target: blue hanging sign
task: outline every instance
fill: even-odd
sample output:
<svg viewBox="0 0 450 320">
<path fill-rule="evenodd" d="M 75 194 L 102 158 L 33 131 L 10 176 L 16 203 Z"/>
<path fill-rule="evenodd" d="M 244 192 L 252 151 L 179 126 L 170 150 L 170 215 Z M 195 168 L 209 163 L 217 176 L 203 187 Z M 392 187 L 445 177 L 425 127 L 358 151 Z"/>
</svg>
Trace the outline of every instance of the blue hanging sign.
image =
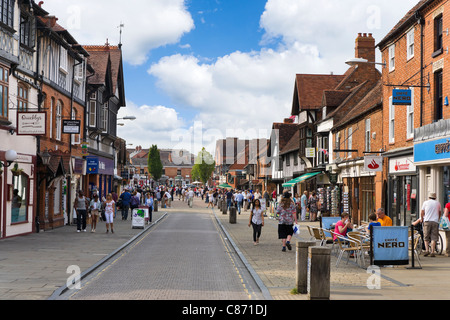
<svg viewBox="0 0 450 320">
<path fill-rule="evenodd" d="M 392 100 L 392 104 L 395 105 L 411 105 L 412 101 L 412 95 L 411 90 L 406 90 L 394 89 L 393 91 Z"/>
<path fill-rule="evenodd" d="M 87 166 L 86 169 L 86 174 L 98 174 L 99 172 L 99 159 L 96 157 L 86 157 Z"/>
</svg>

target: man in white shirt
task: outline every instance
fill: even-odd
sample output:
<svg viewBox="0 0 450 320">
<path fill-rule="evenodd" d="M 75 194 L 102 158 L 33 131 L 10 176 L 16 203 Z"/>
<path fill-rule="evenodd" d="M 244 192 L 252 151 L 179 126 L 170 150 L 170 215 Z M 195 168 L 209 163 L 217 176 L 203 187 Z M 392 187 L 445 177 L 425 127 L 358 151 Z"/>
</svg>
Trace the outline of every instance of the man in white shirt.
<svg viewBox="0 0 450 320">
<path fill-rule="evenodd" d="M 425 201 L 423 204 L 421 212 L 421 217 L 423 225 L 425 248 L 424 256 L 428 256 L 435 257 L 435 250 L 439 235 L 439 222 L 442 210 L 441 209 L 441 205 L 436 199 L 436 193 L 429 193 L 429 200 Z M 431 255 L 429 249 L 430 239 L 431 241 Z"/>
<path fill-rule="evenodd" d="M 190 188 L 188 193 L 189 197 L 188 203 L 190 208 L 191 206 L 191 209 L 193 205 L 194 191 L 191 189 L 193 188 Z"/>
</svg>

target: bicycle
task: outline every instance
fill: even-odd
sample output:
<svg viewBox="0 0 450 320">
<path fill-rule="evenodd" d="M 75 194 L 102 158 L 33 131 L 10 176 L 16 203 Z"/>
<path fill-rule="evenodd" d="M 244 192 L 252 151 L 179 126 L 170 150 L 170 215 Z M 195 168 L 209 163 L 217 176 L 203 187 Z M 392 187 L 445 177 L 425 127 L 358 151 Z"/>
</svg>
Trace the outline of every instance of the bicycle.
<svg viewBox="0 0 450 320">
<path fill-rule="evenodd" d="M 436 243 L 436 248 L 435 246 L 436 254 L 441 255 L 443 251 L 443 240 L 441 234 L 439 234 L 438 240 Z M 419 236 L 419 239 L 417 245 L 417 251 L 419 255 L 421 254 L 423 249 L 424 249 L 424 245 L 423 241 L 422 236 Z M 431 252 L 431 242 L 429 245 L 428 251 Z"/>
</svg>

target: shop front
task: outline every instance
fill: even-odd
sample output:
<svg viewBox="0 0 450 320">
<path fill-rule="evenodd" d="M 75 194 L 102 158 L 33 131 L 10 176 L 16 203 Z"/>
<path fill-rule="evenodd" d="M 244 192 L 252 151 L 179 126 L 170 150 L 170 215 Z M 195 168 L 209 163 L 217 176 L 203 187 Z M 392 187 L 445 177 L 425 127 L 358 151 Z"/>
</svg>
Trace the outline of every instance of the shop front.
<svg viewBox="0 0 450 320">
<path fill-rule="evenodd" d="M 428 141 L 415 143 L 414 148 L 414 164 L 417 166 L 419 174 L 419 184 L 422 187 L 419 192 L 419 207 L 427 199 L 430 192 L 435 192 L 437 195 L 437 199 L 441 204 L 443 209 L 446 203 L 450 202 L 450 137 Z"/>
<path fill-rule="evenodd" d="M 409 226 L 419 217 L 418 194 L 419 188 L 418 177 L 413 155 L 411 154 L 402 156 L 389 158 L 388 179 L 388 191 L 387 191 L 389 215 L 393 221 L 393 226 Z"/>
<path fill-rule="evenodd" d="M 342 185 L 341 190 L 341 212 L 345 212 L 349 213 L 355 223 L 359 224 L 363 221 L 368 221 L 369 214 L 376 211 L 375 205 L 376 201 L 375 197 L 376 193 L 376 173 L 370 172 L 364 170 L 364 160 L 360 160 L 343 163 L 338 165 L 340 171 L 338 177 L 338 183 Z"/>
<path fill-rule="evenodd" d="M 101 199 L 108 194 L 112 192 L 113 188 L 114 174 L 114 160 L 102 157 L 88 156 L 86 159 L 86 174 L 88 175 L 89 187 L 89 197 L 91 197 L 93 192 L 96 191 Z"/>
</svg>

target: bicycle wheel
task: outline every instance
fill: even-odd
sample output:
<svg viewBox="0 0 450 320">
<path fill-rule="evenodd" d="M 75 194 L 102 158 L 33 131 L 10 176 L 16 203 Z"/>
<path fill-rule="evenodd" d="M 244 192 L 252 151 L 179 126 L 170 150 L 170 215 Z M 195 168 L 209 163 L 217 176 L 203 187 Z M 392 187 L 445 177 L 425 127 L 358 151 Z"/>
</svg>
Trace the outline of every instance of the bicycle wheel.
<svg viewBox="0 0 450 320">
<path fill-rule="evenodd" d="M 438 241 L 436 243 L 436 248 L 435 246 L 436 254 L 441 255 L 443 250 L 443 240 L 441 234 L 439 234 Z M 428 247 L 429 251 L 430 253 L 431 251 L 431 242 Z"/>
<path fill-rule="evenodd" d="M 439 232 L 439 237 L 437 242 L 436 245 L 436 253 L 439 255 L 441 255 L 443 250 L 443 240 L 441 235 Z"/>
<path fill-rule="evenodd" d="M 419 237 L 416 248 L 416 250 L 419 256 L 422 253 L 424 246 L 421 236 L 419 234 L 418 238 Z"/>
</svg>

